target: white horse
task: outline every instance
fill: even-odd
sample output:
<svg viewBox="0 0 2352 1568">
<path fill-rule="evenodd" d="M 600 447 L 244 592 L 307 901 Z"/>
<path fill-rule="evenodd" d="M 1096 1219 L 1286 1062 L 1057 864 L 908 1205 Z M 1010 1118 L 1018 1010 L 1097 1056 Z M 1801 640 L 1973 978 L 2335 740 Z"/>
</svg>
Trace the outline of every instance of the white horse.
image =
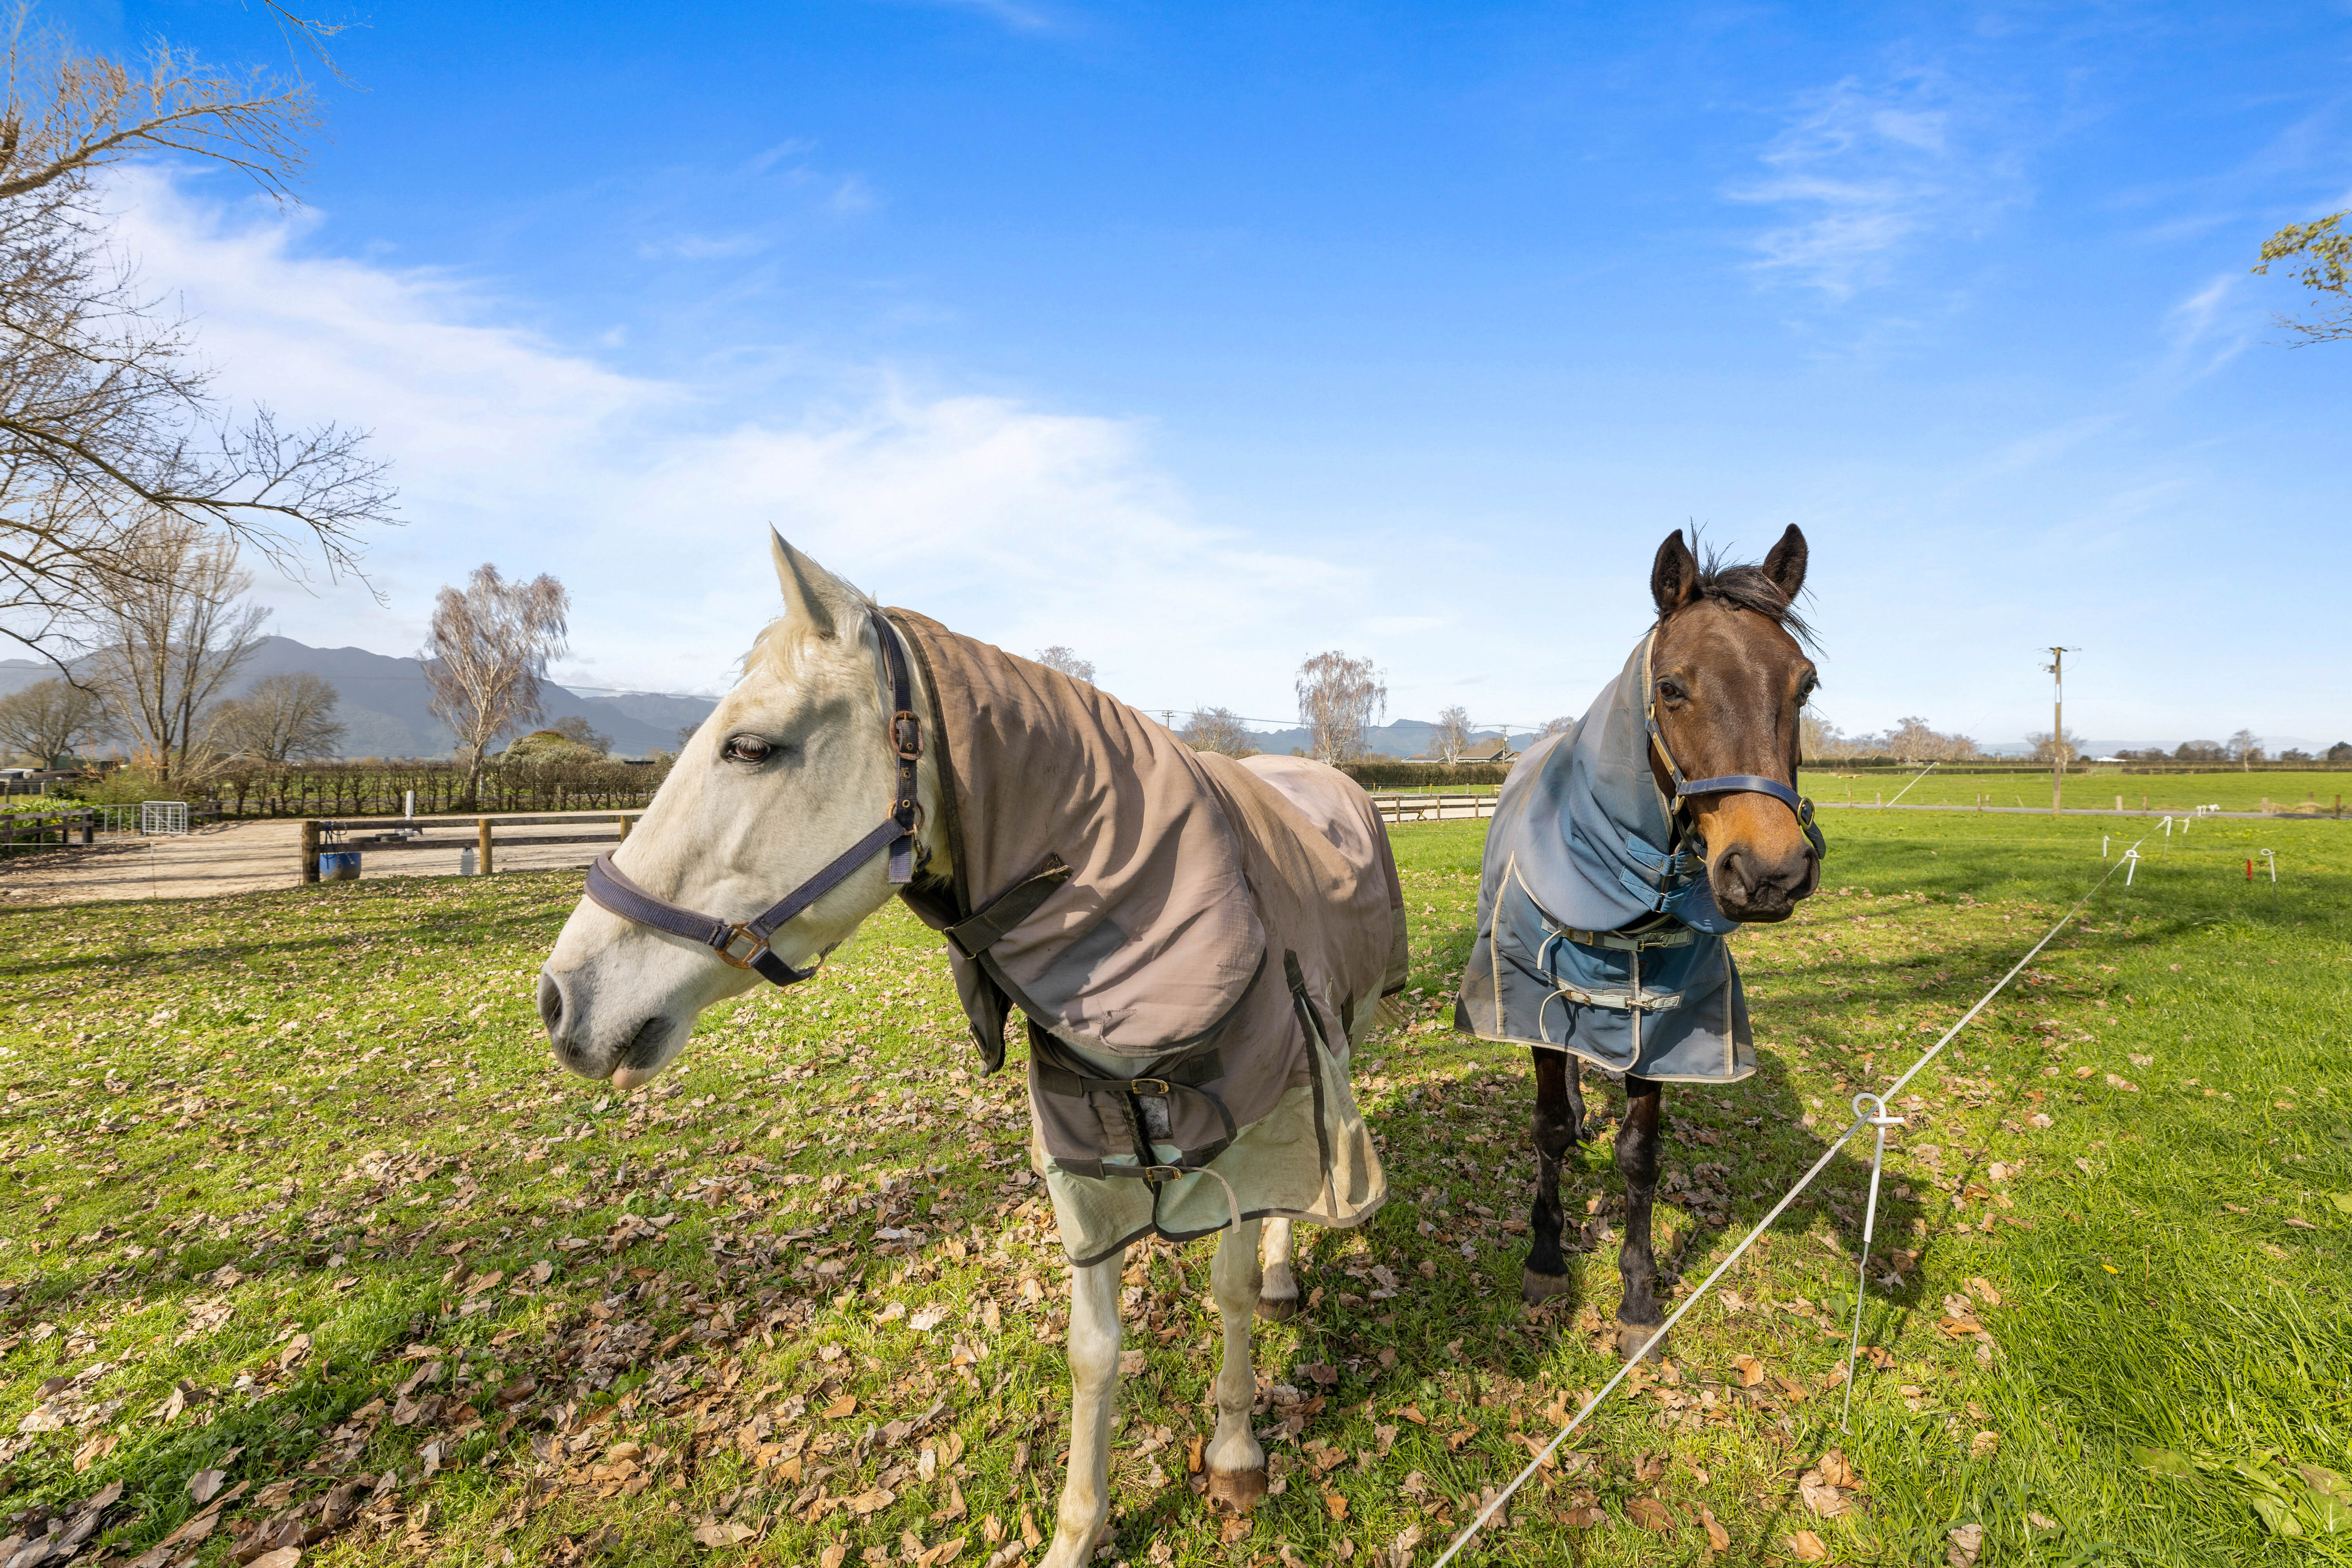
<svg viewBox="0 0 2352 1568">
<path fill-rule="evenodd" d="M 961 887 L 958 851 L 977 861 L 974 781 L 952 771 L 970 763 L 940 743 L 971 713 L 980 700 L 949 683 L 936 638 L 918 658 L 910 626 L 944 629 L 875 605 L 777 538 L 773 552 L 787 613 L 761 632 L 744 677 L 690 740 L 641 822 L 596 874 L 558 939 L 539 982 L 539 1005 L 554 1052 L 570 1070 L 627 1090 L 652 1079 L 681 1051 L 700 1010 L 772 980 L 801 980 L 896 892 Z M 1039 1112 L 1032 1160 L 1046 1174 L 1074 1261 L 1067 1352 L 1073 1384 L 1069 1463 L 1047 1568 L 1075 1568 L 1088 1558 L 1108 1515 L 1108 1440 L 1118 1377 L 1120 1263 L 1132 1235 L 1221 1233 L 1210 1278 L 1224 1331 L 1214 1433 L 1203 1454 L 1212 1496 L 1245 1513 L 1265 1490 L 1265 1456 L 1253 1431 L 1252 1314 L 1287 1318 L 1299 1303 L 1290 1263 L 1292 1217 L 1353 1225 L 1386 1195 L 1375 1158 L 1354 1120 L 1359 1169 L 1339 1175 L 1344 1192 L 1310 1201 L 1267 1192 L 1250 1123 L 1212 1160 L 1177 1160 L 1139 1182 L 1144 1166 L 1115 1153 L 1092 1176 L 1072 1175 L 1047 1148 L 1050 1118 Z M 958 945 L 959 984 L 1001 982 L 1032 1018 L 1032 1100 L 1039 1104 L 1041 1060 L 1136 1110 L 1150 1162 L 1171 1160 L 1169 1106 L 1185 1104 L 1182 1089 L 1140 1077 L 1134 1051 L 1101 1048 L 1075 1000 L 1060 1015 L 1015 978 L 1019 959 L 971 958 Z M 1275 1010 L 1253 1017 L 1303 1018 L 1308 1053 L 1338 1087 L 1319 1079 L 1316 1111 L 1339 1134 L 1355 1111 L 1345 1084 L 1348 1025 L 1401 983 L 1402 909 L 1383 834 L 1362 885 L 1385 884 L 1395 923 L 1368 939 L 1380 953 L 1364 981 L 1301 984 L 1301 964 L 1279 950 L 1258 968 L 1278 975 L 1288 960 L 1291 989 L 1250 976 L 1248 999 L 1273 987 Z M 1255 774 L 1224 758 L 1202 760 L 1108 698 L 964 638 L 955 657 L 991 658 L 1061 705 L 1181 750 L 1152 754 L 1244 815 L 1280 813 L 1339 775 L 1286 757 Z M 1108 1223 L 1108 1254 L 1083 1261 L 1072 1235 Z M 758 915 L 792 889 L 803 906 L 762 927 Z M 1314 821 L 1322 856 L 1353 826 Z M 1103 1219 L 1085 1205 L 1143 1214 L 1140 1226 Z M 1250 861 L 1252 897 L 1282 866 Z M 1000 811 L 1034 800 L 1033 791 L 1000 794 Z M 1051 902 L 1029 927 L 1058 931 Z M 1255 1047 L 1226 1034 L 1228 1062 Z M 1076 855 L 1074 898 L 1091 873 Z M 969 894 L 975 906 L 1000 895 L 993 886 Z M 1188 1200 L 1190 1220 L 1169 1219 Z"/>
</svg>

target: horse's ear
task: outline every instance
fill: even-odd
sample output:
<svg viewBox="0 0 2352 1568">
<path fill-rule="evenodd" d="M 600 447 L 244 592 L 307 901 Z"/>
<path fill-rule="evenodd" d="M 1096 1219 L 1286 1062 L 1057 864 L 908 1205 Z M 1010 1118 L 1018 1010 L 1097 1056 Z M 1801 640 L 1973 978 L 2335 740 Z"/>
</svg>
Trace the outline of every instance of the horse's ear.
<svg viewBox="0 0 2352 1568">
<path fill-rule="evenodd" d="M 1809 546 L 1800 528 L 1791 523 L 1761 564 L 1763 573 L 1781 593 L 1785 600 L 1793 604 L 1804 583 L 1809 557 Z"/>
<path fill-rule="evenodd" d="M 831 601 L 836 587 L 831 575 L 772 529 L 772 554 L 790 620 L 804 624 L 820 637 L 831 637 L 836 635 L 835 610 Z"/>
<path fill-rule="evenodd" d="M 1677 528 L 1661 545 L 1654 561 L 1651 587 L 1661 619 L 1688 605 L 1696 595 L 1699 569 L 1697 561 L 1685 541 L 1683 531 Z"/>
</svg>

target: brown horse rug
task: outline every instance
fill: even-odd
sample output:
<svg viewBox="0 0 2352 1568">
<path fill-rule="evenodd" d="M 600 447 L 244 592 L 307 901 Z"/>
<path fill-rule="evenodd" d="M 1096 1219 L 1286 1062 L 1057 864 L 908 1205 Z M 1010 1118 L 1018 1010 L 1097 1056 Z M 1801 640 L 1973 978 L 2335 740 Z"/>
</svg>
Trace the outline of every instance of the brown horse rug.
<svg viewBox="0 0 2352 1568">
<path fill-rule="evenodd" d="M 913 651 L 934 708 L 926 731 L 940 777 L 946 868 L 919 877 L 902 894 L 919 917 L 947 936 L 957 989 L 989 1072 L 1001 1067 L 1011 1009 L 1027 1019 L 1033 1163 L 1046 1179 L 1068 1256 L 1087 1265 L 1150 1233 L 1182 1241 L 1255 1216 L 1352 1226 L 1385 1200 L 1385 1180 L 1348 1083 L 1349 1040 L 1407 977 L 1402 895 L 1384 829 L 1363 792 L 1339 772 L 1302 759 L 1196 754 L 1168 730 L 1088 685 L 895 608 L 887 614 Z"/>
</svg>

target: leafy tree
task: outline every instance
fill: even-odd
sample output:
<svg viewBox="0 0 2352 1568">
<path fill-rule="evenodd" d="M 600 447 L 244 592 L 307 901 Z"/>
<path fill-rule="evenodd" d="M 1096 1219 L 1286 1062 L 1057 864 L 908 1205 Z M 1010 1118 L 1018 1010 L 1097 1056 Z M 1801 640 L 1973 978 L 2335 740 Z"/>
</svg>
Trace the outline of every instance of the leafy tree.
<svg viewBox="0 0 2352 1568">
<path fill-rule="evenodd" d="M 2315 304 L 2323 313 L 2307 321 L 2282 315 L 2273 318 L 2278 324 L 2313 342 L 2352 337 L 2352 236 L 2338 226 L 2352 211 L 2347 209 L 2307 224 L 2286 226 L 2263 244 L 2260 263 L 2250 270 L 2267 275 L 2273 263 L 2301 258 L 2308 262 L 2295 279 L 2315 293 Z"/>
<path fill-rule="evenodd" d="M 2331 763 L 2352 763 L 2352 742 L 2339 742 L 2331 746 L 2326 753 L 2326 760 Z"/>
</svg>

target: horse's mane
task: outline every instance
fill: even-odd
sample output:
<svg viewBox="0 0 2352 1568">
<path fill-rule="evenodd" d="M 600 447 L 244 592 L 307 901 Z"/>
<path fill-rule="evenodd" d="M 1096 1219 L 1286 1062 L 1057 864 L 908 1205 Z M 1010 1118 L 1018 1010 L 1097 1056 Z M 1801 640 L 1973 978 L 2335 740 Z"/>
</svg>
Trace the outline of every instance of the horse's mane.
<svg viewBox="0 0 2352 1568">
<path fill-rule="evenodd" d="M 1748 610 L 1767 616 L 1806 646 L 1817 647 L 1812 626 L 1756 563 L 1727 563 L 1712 542 L 1703 542 L 1693 529 L 1693 544 L 1698 547 L 1700 564 L 1696 588 L 1696 597 L 1717 599 L 1735 608 Z"/>
</svg>

